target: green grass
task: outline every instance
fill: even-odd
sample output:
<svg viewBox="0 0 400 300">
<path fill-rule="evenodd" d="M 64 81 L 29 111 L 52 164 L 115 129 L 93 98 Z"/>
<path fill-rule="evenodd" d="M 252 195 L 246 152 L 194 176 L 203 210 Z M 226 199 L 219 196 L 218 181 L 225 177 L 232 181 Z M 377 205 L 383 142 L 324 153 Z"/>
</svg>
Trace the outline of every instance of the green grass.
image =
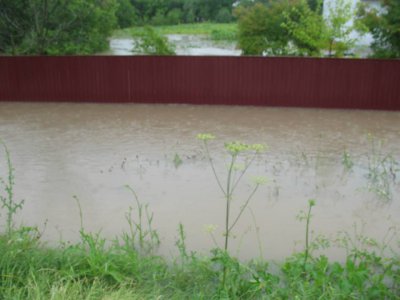
<svg viewBox="0 0 400 300">
<path fill-rule="evenodd" d="M 237 28 L 237 23 L 228 23 L 224 24 L 216 23 L 194 23 L 192 24 L 185 24 L 162 26 L 157 26 L 153 27 L 157 33 L 164 35 L 167 34 L 175 34 L 198 35 L 207 35 L 216 40 L 236 40 Z M 130 37 L 140 35 L 144 31 L 144 27 L 133 27 L 131 28 L 122 29 L 114 31 L 112 38 L 117 38 Z"/>
<path fill-rule="evenodd" d="M 279 267 L 277 271 L 271 272 L 267 262 L 256 262 L 242 263 L 221 249 L 214 249 L 208 257 L 192 254 L 179 261 L 167 261 L 155 255 L 141 254 L 135 249 L 124 243 L 113 242 L 108 247 L 100 236 L 82 232 L 81 242 L 74 245 L 49 248 L 42 245 L 35 229 L 29 228 L 19 228 L 14 231 L 12 236 L 0 235 L 0 295 L 1 299 L 399 299 L 400 291 L 400 261 L 398 257 L 384 259 L 373 252 L 358 250 L 349 255 L 345 263 L 331 262 L 324 255 L 315 257 L 311 255 L 304 266 L 304 253 L 299 253 L 287 258 Z M 227 269 L 226 284 L 221 286 L 222 268 Z"/>
</svg>

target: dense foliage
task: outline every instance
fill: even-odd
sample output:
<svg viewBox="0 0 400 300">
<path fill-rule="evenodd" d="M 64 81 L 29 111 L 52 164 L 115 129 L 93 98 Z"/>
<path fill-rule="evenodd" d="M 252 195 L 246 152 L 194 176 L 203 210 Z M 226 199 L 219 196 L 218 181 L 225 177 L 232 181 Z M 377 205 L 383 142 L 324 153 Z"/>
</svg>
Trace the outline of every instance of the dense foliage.
<svg viewBox="0 0 400 300">
<path fill-rule="evenodd" d="M 232 11 L 232 7 L 235 2 L 234 0 L 155 0 L 117 0 L 121 4 L 119 10 L 129 11 L 133 11 L 137 14 L 134 23 L 137 25 L 171 25 L 183 23 L 189 23 L 211 21 L 224 23 L 233 21 Z M 120 12 L 119 21 L 120 28 L 127 26 L 127 23 L 132 22 L 132 18 L 127 16 L 123 16 Z"/>
<path fill-rule="evenodd" d="M 47 55 L 68 54 L 90 54 L 100 52 L 108 48 L 108 39 L 115 28 L 124 28 L 139 25 L 167 25 L 210 21 L 219 22 L 229 22 L 233 21 L 232 10 L 234 0 L 134 0 L 0 0 L 0 53 L 11 54 L 15 55 L 20 54 L 26 55 L 33 54 Z"/>
<path fill-rule="evenodd" d="M 389 58 L 400 58 L 400 0 L 381 0 L 380 3 L 383 7 L 380 9 L 374 8 L 372 9 L 365 5 L 360 8 L 359 15 L 360 18 L 372 34 L 374 40 L 371 46 L 374 57 Z"/>
<path fill-rule="evenodd" d="M 27 0 L 0 0 L 0 52 L 14 54 L 37 54 L 46 55 L 69 54 L 87 54 L 101 51 L 108 48 L 108 39 L 116 24 L 115 13 L 117 6 L 116 0 L 37 0 L 33 1 Z"/>
<path fill-rule="evenodd" d="M 285 1 L 271 0 L 266 4 L 260 2 L 244 6 L 240 5 L 236 10 L 239 31 L 238 40 L 239 46 L 245 55 L 295 55 L 320 56 L 327 55 L 342 56 L 354 46 L 355 39 L 350 38 L 351 34 L 356 28 L 350 21 L 355 15 L 354 9 L 348 0 L 339 0 L 331 7 L 326 7 L 329 12 L 327 18 L 322 15 L 322 5 L 320 1 L 290 0 Z"/>
<path fill-rule="evenodd" d="M 238 45 L 244 55 L 260 55 L 264 54 L 271 55 L 283 55 L 288 54 L 289 35 L 286 29 L 280 25 L 285 22 L 285 18 L 282 12 L 286 10 L 289 4 L 282 1 L 274 1 L 268 6 L 261 3 L 256 3 L 253 5 L 249 5 L 239 6 L 235 11 L 235 13 L 238 18 Z"/>
<path fill-rule="evenodd" d="M 153 29 L 150 27 L 145 27 L 143 31 L 139 33 L 134 36 L 135 38 L 134 43 L 133 52 L 142 54 L 151 55 L 175 55 L 174 47 L 170 44 L 167 38 L 159 34 Z"/>
<path fill-rule="evenodd" d="M 289 55 L 312 56 L 333 56 L 340 57 L 352 55 L 357 41 L 353 34 L 356 30 L 361 33 L 371 32 L 374 40 L 371 46 L 374 57 L 400 58 L 400 2 L 396 0 L 380 0 L 380 8 L 371 8 L 371 3 L 364 3 L 359 10 L 356 18 L 355 9 L 350 0 L 338 0 L 323 7 L 323 0 L 148 0 L 0 0 L 0 53 L 16 55 L 47 55 L 90 54 L 102 52 L 109 47 L 108 39 L 116 29 L 150 26 L 162 26 L 208 22 L 227 23 L 238 20 L 238 33 L 222 34 L 218 31 L 211 37 L 220 40 L 237 40 L 239 47 L 244 55 Z"/>
</svg>

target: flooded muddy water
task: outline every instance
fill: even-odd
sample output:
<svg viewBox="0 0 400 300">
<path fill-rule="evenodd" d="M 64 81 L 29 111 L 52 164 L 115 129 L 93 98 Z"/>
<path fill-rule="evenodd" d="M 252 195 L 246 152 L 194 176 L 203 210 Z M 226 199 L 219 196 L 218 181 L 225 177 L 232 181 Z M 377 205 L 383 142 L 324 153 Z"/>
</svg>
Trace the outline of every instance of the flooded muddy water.
<svg viewBox="0 0 400 300">
<path fill-rule="evenodd" d="M 123 104 L 12 103 L 0 103 L 0 137 L 8 146 L 15 170 L 15 199 L 25 199 L 24 209 L 18 214 L 18 222 L 43 228 L 47 222 L 43 237 L 51 243 L 61 240 L 77 241 L 79 234 L 80 223 L 79 210 L 74 197 L 79 198 L 83 213 L 83 224 L 85 228 L 111 238 L 127 229 L 128 225 L 124 217 L 130 206 L 134 207 L 134 200 L 126 185 L 130 185 L 136 192 L 141 202 L 147 203 L 154 214 L 154 224 L 161 238 L 160 252 L 167 256 L 176 253 L 177 224 L 182 223 L 186 232 L 188 249 L 205 253 L 216 245 L 205 228 L 211 224 L 216 226 L 214 236 L 219 246 L 223 244 L 224 199 L 215 180 L 201 143 L 195 136 L 199 133 L 213 133 L 217 138 L 210 142 L 210 150 L 215 162 L 217 174 L 223 179 L 226 175 L 226 153 L 223 143 L 235 140 L 251 143 L 265 143 L 270 147 L 249 169 L 236 191 L 232 204 L 234 216 L 253 187 L 252 176 L 267 176 L 270 182 L 260 188 L 250 203 L 251 211 L 246 209 L 235 230 L 231 246 L 232 253 L 246 259 L 262 256 L 268 259 L 281 259 L 303 248 L 305 224 L 295 218 L 301 210 L 306 210 L 308 199 L 316 199 L 311 225 L 314 237 L 321 234 L 333 239 L 339 231 L 346 231 L 352 236 L 364 234 L 381 242 L 390 227 L 400 225 L 400 112 L 252 107 Z M 330 257 L 341 259 L 345 250 L 334 247 L 325 251 Z M 4 178 L 6 167 L 3 150 L 0 155 L 0 173 Z"/>
<path fill-rule="evenodd" d="M 168 34 L 166 36 L 168 40 L 173 46 L 177 55 L 202 56 L 238 56 L 241 54 L 241 50 L 237 49 L 235 42 L 223 41 L 214 41 L 205 35 Z M 143 53 L 133 53 L 134 43 L 134 39 L 129 37 L 123 38 L 111 38 L 109 42 L 110 46 L 110 55 L 139 55 Z"/>
</svg>

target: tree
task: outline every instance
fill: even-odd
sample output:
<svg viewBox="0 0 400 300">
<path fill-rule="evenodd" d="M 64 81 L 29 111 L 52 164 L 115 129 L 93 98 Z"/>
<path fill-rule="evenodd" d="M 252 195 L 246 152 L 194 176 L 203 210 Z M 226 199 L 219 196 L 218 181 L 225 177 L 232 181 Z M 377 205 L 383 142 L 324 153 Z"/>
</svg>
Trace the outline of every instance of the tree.
<svg viewBox="0 0 400 300">
<path fill-rule="evenodd" d="M 312 10 L 318 13 L 322 14 L 323 10 L 323 2 L 320 0 L 307 0 L 307 3 L 311 10 Z"/>
<path fill-rule="evenodd" d="M 328 46 L 328 55 L 339 57 L 344 55 L 346 51 L 348 51 L 355 46 L 357 39 L 351 35 L 358 29 L 356 21 L 356 12 L 355 8 L 349 0 L 337 0 L 334 4 L 331 3 L 327 5 L 327 10 L 328 14 L 325 19 L 325 33 Z"/>
<path fill-rule="evenodd" d="M 125 28 L 133 26 L 137 21 L 138 16 L 135 8 L 130 1 L 131 0 L 117 0 L 118 6 L 117 10 L 116 11 L 116 15 L 119 28 Z"/>
<path fill-rule="evenodd" d="M 46 55 L 69 54 L 88 54 L 105 50 L 108 46 L 108 37 L 116 24 L 115 12 L 117 7 L 115 0 L 0 0 L 0 38 L 1 42 L 0 51 L 4 53 L 19 54 L 35 54 Z"/>
<path fill-rule="evenodd" d="M 368 8 L 368 5 L 361 5 L 359 12 L 359 19 L 370 31 L 374 39 L 371 45 L 374 57 L 385 58 L 400 58 L 400 0 L 381 0 L 381 9 Z"/>
<path fill-rule="evenodd" d="M 172 25 L 178 24 L 181 23 L 182 19 L 182 13 L 181 9 L 177 8 L 174 8 L 170 10 L 166 15 L 167 24 Z"/>
<path fill-rule="evenodd" d="M 338 0 L 327 4 L 325 15 L 321 14 L 322 8 L 322 4 L 315 9 L 311 9 L 308 2 L 301 0 L 298 5 L 292 8 L 292 14 L 286 13 L 286 21 L 284 25 L 288 30 L 292 36 L 292 40 L 298 50 L 298 54 L 302 55 L 317 56 L 325 55 L 326 51 L 329 56 L 342 57 L 348 51 L 353 48 L 357 40 L 352 34 L 358 29 L 357 25 L 354 21 L 356 16 L 355 9 L 350 0 Z"/>
<path fill-rule="evenodd" d="M 301 0 L 289 10 L 283 12 L 285 19 L 284 23 L 282 25 L 289 33 L 291 40 L 296 47 L 298 55 L 320 56 L 321 52 L 325 45 L 325 25 L 323 17 L 319 12 L 311 9 L 305 0 Z"/>
<path fill-rule="evenodd" d="M 221 7 L 223 8 L 220 8 L 216 16 L 214 21 L 218 22 L 219 23 L 227 23 L 232 22 L 233 18 L 233 16 L 231 10 L 225 7 Z"/>
<path fill-rule="evenodd" d="M 235 10 L 235 15 L 238 19 L 238 45 L 244 55 L 261 55 L 265 54 L 270 55 L 284 55 L 289 53 L 288 42 L 289 44 L 289 34 L 287 30 L 280 25 L 285 21 L 283 12 L 289 9 L 291 2 L 287 2 L 277 0 L 272 2 L 267 6 L 259 2 L 252 5 L 247 4 L 238 6 Z"/>
<path fill-rule="evenodd" d="M 188 23 L 208 21 L 232 21 L 232 7 L 236 0 L 131 0 L 132 4 L 135 8 L 142 24 L 163 25 L 169 24 Z"/>
<path fill-rule="evenodd" d="M 30 25 L 27 17 L 28 17 L 25 7 L 26 7 L 26 3 L 24 1 L 0 0 L 0 52 L 7 53 L 16 54 L 18 46 L 22 41 Z"/>
<path fill-rule="evenodd" d="M 337 0 L 335 6 L 327 6 L 327 16 L 322 15 L 322 5 L 319 1 L 311 8 L 308 0 L 289 0 L 283 1 L 272 0 L 266 5 L 261 3 L 241 5 L 235 10 L 238 17 L 238 44 L 244 55 L 296 55 L 319 56 L 327 55 L 343 56 L 345 52 L 353 47 L 356 40 L 350 36 L 355 29 L 355 25 L 351 21 L 354 15 L 354 9 L 348 0 Z"/>
<path fill-rule="evenodd" d="M 154 55 L 176 55 L 172 45 L 168 41 L 168 39 L 161 35 L 160 35 L 150 27 L 144 27 L 144 32 L 139 35 L 133 37 L 135 40 L 134 45 L 133 52 L 141 54 Z"/>
</svg>

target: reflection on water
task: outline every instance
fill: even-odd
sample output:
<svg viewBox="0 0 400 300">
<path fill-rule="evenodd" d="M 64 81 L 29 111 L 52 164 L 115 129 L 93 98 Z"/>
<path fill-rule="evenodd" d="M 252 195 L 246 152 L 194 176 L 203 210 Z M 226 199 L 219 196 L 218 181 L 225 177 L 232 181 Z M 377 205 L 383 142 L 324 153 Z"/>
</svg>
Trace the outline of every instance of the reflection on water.
<svg viewBox="0 0 400 300">
<path fill-rule="evenodd" d="M 216 238 L 222 244 L 224 202 L 199 141 L 195 138 L 198 133 L 210 132 L 219 137 L 209 145 L 219 173 L 223 178 L 226 155 L 223 150 L 224 142 L 238 140 L 250 143 L 266 143 L 270 149 L 251 167 L 232 204 L 238 209 L 252 186 L 251 175 L 270 177 L 270 183 L 260 189 L 250 204 L 257 224 L 265 258 L 279 259 L 292 253 L 294 249 L 302 249 L 294 242 L 303 240 L 304 226 L 295 219 L 299 211 L 306 208 L 308 199 L 316 199 L 317 204 L 313 212 L 312 227 L 314 231 L 332 237 L 340 230 L 351 230 L 353 223 L 364 223 L 364 233 L 379 240 L 391 225 L 399 225 L 400 209 L 399 161 L 400 157 L 400 112 L 386 112 L 277 108 L 173 105 L 99 104 L 0 103 L 0 137 L 7 143 L 14 163 L 16 179 L 15 198 L 27 201 L 18 219 L 29 225 L 42 224 L 48 220 L 44 238 L 55 242 L 60 238 L 76 241 L 80 224 L 78 208 L 73 198 L 75 194 L 80 200 L 84 216 L 83 224 L 88 230 L 100 231 L 109 238 L 128 228 L 123 215 L 134 202 L 125 185 L 129 184 L 136 191 L 142 203 L 148 203 L 154 214 L 154 224 L 161 235 L 161 251 L 165 254 L 174 253 L 179 221 L 185 225 L 189 250 L 206 251 L 214 246 L 204 228 L 208 224 L 217 225 Z M 238 224 L 232 247 L 242 259 L 259 256 L 254 220 L 247 210 Z M 337 258 L 344 254 L 334 248 L 328 254 Z M 4 176 L 4 155 L 1 154 L 0 174 Z M 173 162 L 177 155 L 183 162 L 178 166 Z M 391 197 L 386 197 L 382 192 L 389 192 Z"/>
</svg>

